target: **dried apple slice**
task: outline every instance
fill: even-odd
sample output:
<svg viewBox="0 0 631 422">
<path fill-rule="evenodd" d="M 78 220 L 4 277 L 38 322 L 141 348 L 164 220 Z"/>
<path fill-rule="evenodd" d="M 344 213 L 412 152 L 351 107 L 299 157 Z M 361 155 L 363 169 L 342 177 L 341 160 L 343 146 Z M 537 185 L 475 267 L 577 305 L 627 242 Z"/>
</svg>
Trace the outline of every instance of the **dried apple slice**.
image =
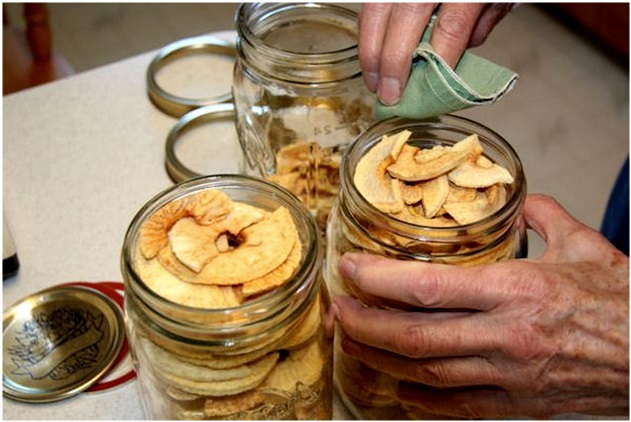
<svg viewBox="0 0 631 422">
<path fill-rule="evenodd" d="M 435 216 L 443 205 L 449 193 L 449 182 L 447 177 L 444 175 L 428 181 L 423 184 L 423 194 L 422 201 L 425 214 L 425 217 L 430 218 Z"/>
<path fill-rule="evenodd" d="M 309 165 L 311 153 L 311 144 L 306 142 L 297 142 L 281 148 L 276 155 L 277 161 L 277 174 L 286 174 L 302 167 L 305 167 Z"/>
<path fill-rule="evenodd" d="M 183 281 L 190 283 L 195 279 L 197 273 L 185 265 L 180 261 L 176 257 L 169 246 L 166 246 L 158 253 L 157 258 L 158 262 L 169 272 Z"/>
<path fill-rule="evenodd" d="M 322 158 L 321 156 L 320 165 L 322 167 L 327 167 L 331 169 L 336 170 L 340 168 L 342 156 L 339 152 L 329 152 L 332 150 L 327 150 L 327 152 Z"/>
<path fill-rule="evenodd" d="M 268 214 L 267 212 L 259 208 L 240 202 L 234 202 L 232 210 L 226 217 L 216 223 L 212 227 L 219 233 L 228 232 L 235 236 L 239 235 L 243 230 L 263 220 Z"/>
<path fill-rule="evenodd" d="M 231 249 L 230 248 L 228 237 L 225 233 L 221 235 L 215 240 L 215 244 L 217 249 L 220 253 L 226 252 Z"/>
<path fill-rule="evenodd" d="M 431 148 L 422 149 L 417 152 L 414 157 L 415 161 L 419 163 L 426 163 L 434 160 L 445 154 L 449 150 L 445 146 L 437 145 Z"/>
<path fill-rule="evenodd" d="M 401 195 L 403 200 L 406 205 L 411 205 L 420 202 L 423 196 L 423 182 L 419 183 L 409 184 L 399 180 L 400 185 Z"/>
<path fill-rule="evenodd" d="M 472 135 L 455 144 L 435 159 L 424 163 L 418 163 L 414 158 L 402 153 L 394 164 L 390 165 L 387 169 L 390 175 L 404 181 L 425 181 L 439 176 L 455 168 L 469 158 L 480 154 L 481 150 L 477 135 Z"/>
<path fill-rule="evenodd" d="M 245 240 L 233 250 L 218 255 L 202 268 L 194 282 L 201 284 L 228 285 L 242 284 L 261 277 L 280 266 L 288 257 L 298 237 L 293 219 L 288 209 L 284 207 L 279 207 L 268 218 L 241 231 L 240 235 Z"/>
<path fill-rule="evenodd" d="M 238 379 L 248 377 L 255 372 L 247 365 L 242 365 L 237 367 L 221 369 L 214 369 L 203 366 L 196 365 L 182 361 L 175 355 L 156 345 L 148 339 L 141 337 L 141 345 L 144 351 L 152 362 L 160 368 L 160 372 L 176 375 L 189 380 L 210 382 L 215 381 L 222 381 Z"/>
<path fill-rule="evenodd" d="M 390 154 L 392 159 L 396 161 L 402 149 L 407 142 L 412 133 L 408 130 L 404 130 L 402 131 L 390 136 L 390 138 L 395 138 L 392 140 L 393 144 Z"/>
<path fill-rule="evenodd" d="M 396 212 L 401 210 L 404 206 L 403 201 L 400 196 L 400 188 L 398 183 L 393 183 L 393 179 L 387 174 L 386 169 L 392 162 L 391 152 L 396 138 L 390 137 L 384 137 L 381 141 L 370 149 L 361 159 L 356 167 L 354 175 L 354 184 L 362 196 L 374 206 L 383 212 Z"/>
<path fill-rule="evenodd" d="M 486 157 L 482 155 L 481 155 L 477 158 L 476 163 L 476 165 L 483 168 L 490 168 L 492 167 L 494 163 L 489 159 Z"/>
<path fill-rule="evenodd" d="M 241 378 L 219 381 L 203 381 L 193 380 L 177 375 L 165 372 L 158 372 L 157 376 L 163 379 L 168 383 L 181 390 L 196 394 L 205 395 L 214 397 L 218 396 L 235 395 L 253 389 L 263 382 L 263 381 L 274 367 L 278 359 L 278 353 L 271 353 L 258 361 L 247 366 L 251 374 Z"/>
<path fill-rule="evenodd" d="M 479 221 L 493 213 L 494 209 L 487 199 L 486 195 L 480 195 L 472 201 L 462 202 L 457 202 L 445 203 L 444 206 L 447 211 L 459 224 L 464 225 L 473 223 Z"/>
<path fill-rule="evenodd" d="M 265 399 L 265 395 L 256 390 L 252 390 L 230 396 L 207 398 L 204 404 L 204 415 L 207 417 L 223 417 L 231 415 L 251 409 L 263 403 Z"/>
<path fill-rule="evenodd" d="M 139 247 L 142 254 L 146 259 L 150 259 L 156 256 L 161 249 L 168 244 L 168 232 L 177 221 L 187 215 L 187 206 L 188 198 L 183 198 L 171 202 L 162 207 L 147 219 L 141 227 L 139 237 Z"/>
<path fill-rule="evenodd" d="M 385 212 L 395 212 L 404 206 L 402 197 L 401 190 L 400 182 L 395 179 L 390 179 L 391 189 L 392 195 L 394 199 L 394 202 L 389 202 L 377 201 L 372 204 L 378 209 Z"/>
<path fill-rule="evenodd" d="M 198 224 L 193 218 L 187 217 L 179 220 L 174 224 L 168 233 L 169 244 L 174 254 L 178 259 L 182 263 L 195 272 L 199 272 L 204 265 L 210 260 L 219 254 L 216 246 L 215 241 L 219 234 L 215 228 L 211 226 L 205 226 Z"/>
<path fill-rule="evenodd" d="M 169 271 L 156 259 L 147 260 L 140 258 L 135 261 L 135 270 L 148 287 L 158 295 L 173 302 L 192 307 L 211 309 L 220 309 L 237 306 L 241 303 L 231 287 L 193 284 L 183 280 Z M 164 248 L 168 250 L 168 246 Z"/>
<path fill-rule="evenodd" d="M 317 382 L 321 375 L 324 364 L 324 359 L 318 342 L 314 341 L 304 347 L 290 352 L 287 358 L 283 361 L 278 363 L 261 386 L 261 392 L 269 388 L 289 392 L 294 392 L 299 381 L 306 386 L 310 386 Z"/>
<path fill-rule="evenodd" d="M 445 202 L 465 202 L 474 200 L 478 195 L 478 191 L 474 188 L 464 188 L 451 184 L 450 183 L 449 189 L 449 193 L 447 197 Z"/>
<path fill-rule="evenodd" d="M 186 392 L 178 389 L 172 386 L 169 386 L 165 389 L 168 396 L 177 401 L 191 401 L 196 400 L 202 397 L 202 396 Z"/>
<path fill-rule="evenodd" d="M 296 189 L 299 181 L 301 177 L 301 173 L 297 171 L 292 171 L 292 172 L 281 174 L 275 174 L 268 177 L 268 180 L 280 185 L 293 193 Z"/>
<path fill-rule="evenodd" d="M 495 184 L 486 189 L 485 193 L 489 202 L 489 204 L 494 212 L 498 210 L 503 207 L 507 200 L 507 195 L 506 188 L 501 184 Z"/>
<path fill-rule="evenodd" d="M 302 242 L 297 238 L 293 247 L 285 262 L 269 273 L 259 278 L 251 280 L 243 284 L 241 292 L 246 297 L 266 292 L 278 287 L 287 282 L 294 273 L 299 264 L 302 257 Z"/>
<path fill-rule="evenodd" d="M 196 194 L 190 197 L 187 205 L 187 209 L 189 213 L 195 220 L 198 224 L 205 225 L 209 225 L 228 214 L 232 209 L 233 204 L 229 196 L 220 190 L 214 189 L 207 189 Z"/>
<path fill-rule="evenodd" d="M 407 207 L 400 212 L 393 215 L 394 217 L 406 222 L 422 226 L 433 227 L 453 227 L 458 225 L 453 219 L 442 217 L 427 218 L 420 212 L 416 212 L 413 207 Z"/>
<path fill-rule="evenodd" d="M 282 345 L 282 349 L 289 349 L 297 347 L 295 346 L 300 346 L 313 337 L 318 331 L 321 324 L 320 305 L 319 297 L 317 298 L 304 318 L 298 324 L 289 335 Z"/>
<path fill-rule="evenodd" d="M 200 366 L 204 366 L 216 369 L 222 369 L 240 366 L 257 360 L 271 352 L 279 349 L 279 342 L 277 341 L 256 350 L 242 354 L 229 356 L 217 354 L 208 354 L 201 356 L 188 356 L 178 355 L 178 359 Z"/>
<path fill-rule="evenodd" d="M 497 183 L 504 183 L 508 184 L 513 183 L 514 179 L 508 170 L 494 163 L 490 168 L 485 168 L 469 161 L 465 161 L 457 167 L 451 171 L 448 175 L 450 181 L 455 184 L 462 187 L 477 188 L 483 188 L 488 187 Z"/>
</svg>

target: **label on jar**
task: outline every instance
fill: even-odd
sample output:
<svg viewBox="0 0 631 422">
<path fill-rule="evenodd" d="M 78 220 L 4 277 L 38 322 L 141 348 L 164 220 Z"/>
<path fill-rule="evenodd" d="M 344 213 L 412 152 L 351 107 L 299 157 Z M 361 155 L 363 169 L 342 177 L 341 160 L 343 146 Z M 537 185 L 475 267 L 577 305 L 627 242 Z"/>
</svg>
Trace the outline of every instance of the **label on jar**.
<svg viewBox="0 0 631 422">
<path fill-rule="evenodd" d="M 295 132 L 299 139 L 308 139 L 317 143 L 323 147 L 331 147 L 349 142 L 351 137 L 350 132 L 350 124 L 342 122 L 342 119 L 336 111 L 328 108 L 314 108 L 306 106 L 300 106 L 287 109 L 283 115 L 283 122 L 285 127 Z M 307 118 L 308 124 L 305 124 L 305 115 Z"/>
</svg>

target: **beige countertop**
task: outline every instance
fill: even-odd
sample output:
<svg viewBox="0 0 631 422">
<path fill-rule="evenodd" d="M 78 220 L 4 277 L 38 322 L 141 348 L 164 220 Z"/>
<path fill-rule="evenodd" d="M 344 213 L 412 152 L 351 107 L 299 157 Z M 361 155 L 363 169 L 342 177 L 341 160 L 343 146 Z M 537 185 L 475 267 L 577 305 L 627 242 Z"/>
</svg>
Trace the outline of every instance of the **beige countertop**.
<svg viewBox="0 0 631 422">
<path fill-rule="evenodd" d="M 164 145 L 167 134 L 177 120 L 156 109 L 145 94 L 145 70 L 156 52 L 150 52 L 3 98 L 3 196 L 4 212 L 12 230 L 21 263 L 18 275 L 3 281 L 3 309 L 29 294 L 62 282 L 120 280 L 119 259 L 124 234 L 133 216 L 149 198 L 172 184 L 164 168 Z M 3 398 L 3 418 L 11 419 L 143 419 L 135 380 L 114 389 L 96 393 L 83 393 L 73 398 L 50 404 L 26 404 Z M 196 169 L 211 173 L 238 172 L 239 149 L 234 132 L 228 127 L 221 127 L 201 154 L 194 138 L 203 138 L 203 132 L 190 132 L 180 152 L 184 161 L 189 157 Z M 188 69 L 198 66 L 207 72 L 192 72 L 202 76 L 209 90 L 229 90 L 231 66 L 218 58 L 216 63 L 221 72 L 208 72 L 206 58 L 196 63 L 184 62 Z M 166 68 L 160 82 L 175 88 L 186 82 L 176 70 Z M 335 419 L 349 419 L 349 414 L 336 397 L 334 411 Z M 212 34 L 224 39 L 233 39 L 235 34 L 231 31 Z M 128 359 L 113 375 L 121 374 L 130 364 Z"/>
</svg>

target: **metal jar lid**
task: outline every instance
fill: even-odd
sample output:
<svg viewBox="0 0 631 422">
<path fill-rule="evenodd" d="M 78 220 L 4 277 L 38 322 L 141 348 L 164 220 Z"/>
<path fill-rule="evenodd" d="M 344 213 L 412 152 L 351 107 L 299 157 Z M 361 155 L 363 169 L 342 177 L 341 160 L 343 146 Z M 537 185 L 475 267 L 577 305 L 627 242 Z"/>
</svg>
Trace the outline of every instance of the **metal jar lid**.
<svg viewBox="0 0 631 422">
<path fill-rule="evenodd" d="M 109 298 L 98 290 L 79 286 L 64 286 L 51 288 L 32 294 L 13 305 L 4 312 L 3 323 L 3 392 L 6 397 L 25 402 L 51 402 L 67 398 L 87 389 L 110 369 L 122 346 L 124 337 L 124 320 L 119 307 Z"/>
<path fill-rule="evenodd" d="M 191 111 L 182 116 L 168 134 L 165 146 L 165 164 L 168 174 L 175 183 L 179 183 L 202 175 L 185 166 L 177 156 L 175 152 L 175 147 L 182 134 L 188 129 L 196 125 L 216 121 L 222 121 L 228 119 L 234 121 L 235 117 L 235 109 L 233 103 L 222 103 L 199 108 Z"/>
<path fill-rule="evenodd" d="M 179 117 L 191 110 L 212 104 L 222 103 L 232 100 L 232 94 L 229 86 L 226 93 L 212 97 L 197 99 L 178 96 L 168 92 L 157 83 L 156 78 L 158 71 L 171 61 L 181 57 L 202 52 L 236 57 L 236 49 L 233 44 L 211 36 L 197 36 L 179 40 L 164 46 L 153 59 L 148 67 L 146 75 L 147 91 L 150 99 L 159 109 L 172 116 Z"/>
</svg>

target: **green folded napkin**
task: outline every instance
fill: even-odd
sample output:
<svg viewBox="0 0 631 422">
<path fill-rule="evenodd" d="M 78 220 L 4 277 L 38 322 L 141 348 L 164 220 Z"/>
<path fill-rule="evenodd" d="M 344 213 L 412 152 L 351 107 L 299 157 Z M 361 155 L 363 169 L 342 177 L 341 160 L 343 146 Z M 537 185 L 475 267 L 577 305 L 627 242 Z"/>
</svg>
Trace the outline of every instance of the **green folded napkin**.
<svg viewBox="0 0 631 422">
<path fill-rule="evenodd" d="M 497 101 L 513 87 L 518 77 L 513 71 L 466 51 L 453 71 L 440 56 L 436 54 L 429 42 L 430 36 L 435 20 L 434 15 L 424 34 L 420 44 L 413 55 L 418 59 L 413 61 L 410 77 L 399 102 L 392 106 L 386 106 L 376 99 L 375 116 L 379 120 L 394 116 L 420 119 L 452 112 L 479 105 L 491 104 Z"/>
</svg>

